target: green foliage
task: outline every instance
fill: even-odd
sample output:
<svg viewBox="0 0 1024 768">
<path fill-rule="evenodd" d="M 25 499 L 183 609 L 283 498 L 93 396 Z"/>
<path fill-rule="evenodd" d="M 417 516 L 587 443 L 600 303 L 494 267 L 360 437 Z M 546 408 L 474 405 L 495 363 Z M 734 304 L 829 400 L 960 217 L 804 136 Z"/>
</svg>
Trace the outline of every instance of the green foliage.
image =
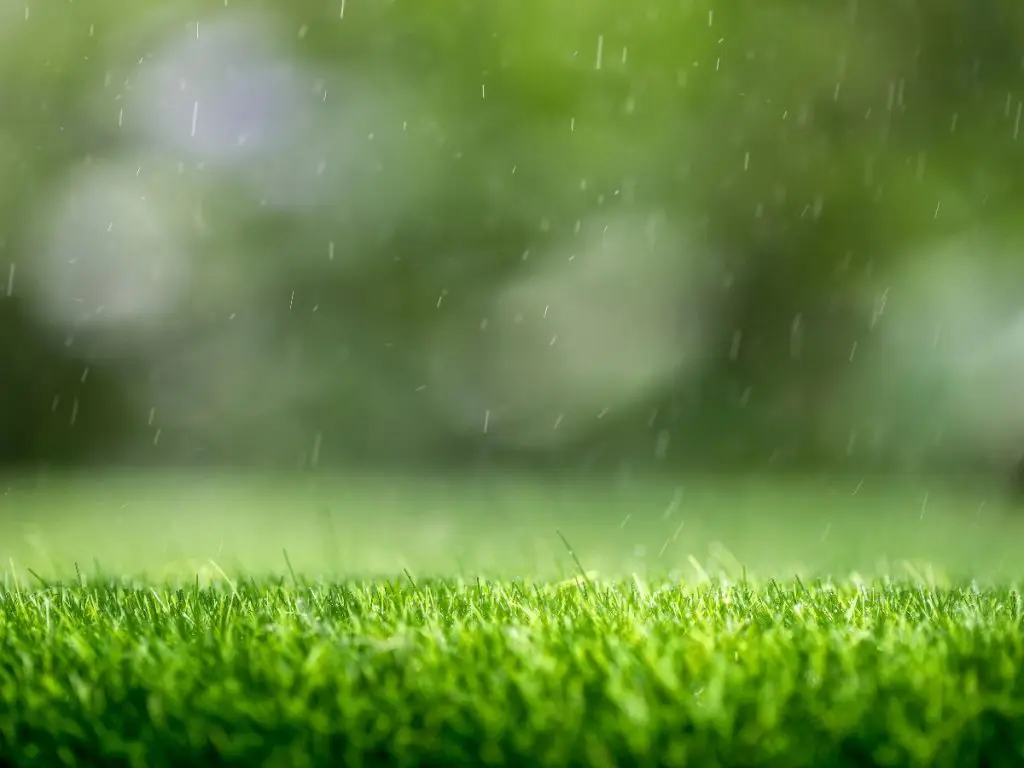
<svg viewBox="0 0 1024 768">
<path fill-rule="evenodd" d="M 132 353 L 180 389 L 188 407 L 171 402 L 159 450 L 145 428 L 152 404 L 121 397 L 145 388 L 105 355 L 91 355 L 114 383 L 82 395 L 98 413 L 95 430 L 108 443 L 181 459 L 202 442 L 209 458 L 261 458 L 294 465 L 316 431 L 346 437 L 330 442 L 337 458 L 436 456 L 464 433 L 438 403 L 410 395 L 433 371 L 459 368 L 435 346 L 443 330 L 476 328 L 495 294 L 512 279 L 559 260 L 582 226 L 598 231 L 621 214 L 655 214 L 682 233 L 679 263 L 702 256 L 719 260 L 725 288 L 709 288 L 719 314 L 700 365 L 718 400 L 693 406 L 693 378 L 641 394 L 581 436 L 584 450 L 609 440 L 650 448 L 649 412 L 678 413 L 653 427 L 681 434 L 694 419 L 727 426 L 766 455 L 777 446 L 757 426 L 793 398 L 812 403 L 794 416 L 801 456 L 841 455 L 850 430 L 825 423 L 825 412 L 847 397 L 837 373 L 865 369 L 884 401 L 888 349 L 871 330 L 875 301 L 903 266 L 925 259 L 950 238 L 981 229 L 991 243 L 962 258 L 984 270 L 1005 266 L 1019 280 L 1017 250 L 997 243 L 1018 228 L 1021 188 L 1020 8 L 1014 2 L 858 2 L 566 2 L 283 2 L 275 0 L 230 5 L 76 0 L 0 12 L 0 271 L 18 265 L 17 295 L 31 293 L 30 276 L 44 255 L 47 217 L 73 180 L 101 178 L 116 188 L 108 208 L 138 198 L 191 261 L 187 296 Z M 279 109 L 307 128 L 285 153 L 243 173 L 162 143 L 145 121 L 203 78 L 263 67 L 294 72 Z M 43 433 L 26 446 L 68 442 L 71 454 L 90 454 L 92 443 L 35 414 L 45 404 L 15 414 L 19 433 Z M 33 353 L 68 333 L 19 308 L 16 365 L 30 368 Z M 216 59 L 216 46 L 202 50 L 204 34 L 237 23 L 247 44 Z M 277 381 L 248 357 L 222 362 L 254 337 L 258 360 L 290 360 L 289 382 Z M 303 186 L 308 201 L 284 211 L 265 204 L 267 187 Z M 167 51 L 192 44 L 207 58 L 189 83 Z M 213 360 L 229 371 L 215 377 L 246 396 L 229 398 L 196 374 Z M 790 327 L 798 315 L 807 333 L 803 362 L 790 365 Z M 192 97 L 200 89 L 156 119 L 187 127 Z M 209 100 L 231 102 L 220 117 L 250 106 L 226 86 Z M 731 388 L 755 394 L 739 420 Z M 917 424 L 930 422 L 931 400 L 913 408 Z M 146 78 L 162 66 L 170 76 L 160 91 Z M 76 396 L 56 380 L 39 389 Z M 854 404 L 871 412 L 871 392 Z M 227 316 L 246 329 L 232 337 Z M 9 386 L 0 401 L 23 399 Z M 919 385 L 909 373 L 896 389 Z M 901 405 L 880 406 L 887 420 Z M 744 341 L 731 357 L 733 333 Z M 84 344 L 92 329 L 74 328 Z"/>
</svg>

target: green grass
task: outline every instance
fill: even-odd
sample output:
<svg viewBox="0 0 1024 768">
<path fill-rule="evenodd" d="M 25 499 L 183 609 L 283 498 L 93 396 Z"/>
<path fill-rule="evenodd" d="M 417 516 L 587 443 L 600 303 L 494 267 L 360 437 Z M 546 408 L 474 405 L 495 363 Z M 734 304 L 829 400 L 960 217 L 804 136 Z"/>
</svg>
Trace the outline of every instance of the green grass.
<svg viewBox="0 0 1024 768">
<path fill-rule="evenodd" d="M 1021 519 L 980 492 L 823 483 L 705 482 L 604 486 L 515 481 L 449 486 L 370 480 L 329 483 L 121 478 L 60 483 L 10 482 L 0 501 L 0 550 L 9 560 L 0 585 L 0 765 L 684 766 L 1024 766 L 1024 618 Z"/>
<path fill-rule="evenodd" d="M 107 581 L 78 585 L 22 585 L 5 590 L 0 601 L 0 756 L 7 765 L 261 765 L 799 766 L 942 765 L 1024 765 L 1024 609 L 1017 589 L 933 588 L 907 583 L 710 583 L 698 586 L 640 581 L 538 584 L 527 581 L 415 581 L 402 579 L 332 584 L 231 581 L 207 588 Z"/>
</svg>

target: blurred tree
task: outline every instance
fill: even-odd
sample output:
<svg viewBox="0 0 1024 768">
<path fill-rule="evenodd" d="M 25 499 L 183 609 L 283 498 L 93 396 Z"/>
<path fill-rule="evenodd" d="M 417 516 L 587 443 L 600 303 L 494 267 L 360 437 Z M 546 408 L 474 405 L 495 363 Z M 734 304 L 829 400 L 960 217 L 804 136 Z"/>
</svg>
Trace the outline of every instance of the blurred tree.
<svg viewBox="0 0 1024 768">
<path fill-rule="evenodd" d="M 1004 362 L 1023 342 L 1008 332 L 1020 292 L 956 280 L 957 269 L 1005 275 L 1004 288 L 1023 275 L 1011 239 L 1019 229 L 1022 7 L 1010 2 L 805 2 L 512 2 L 252 2 L 241 8 L 88 0 L 0 11 L 0 243 L 0 266 L 17 266 L 11 296 L 0 295 L 2 460 L 250 461 L 305 466 L 321 462 L 467 462 L 469 457 L 536 462 L 892 464 L 909 452 L 922 460 L 967 455 L 1005 462 L 1024 419 L 1011 396 L 974 396 L 1011 391 L 1017 370 Z M 954 349 L 929 342 L 940 285 L 950 285 L 967 333 Z M 971 232 L 981 244 L 925 271 L 918 266 Z M 966 376 L 966 348 L 999 345 Z M 937 421 L 950 425 L 944 447 L 926 436 Z M 74 430 L 53 414 L 77 401 Z"/>
</svg>

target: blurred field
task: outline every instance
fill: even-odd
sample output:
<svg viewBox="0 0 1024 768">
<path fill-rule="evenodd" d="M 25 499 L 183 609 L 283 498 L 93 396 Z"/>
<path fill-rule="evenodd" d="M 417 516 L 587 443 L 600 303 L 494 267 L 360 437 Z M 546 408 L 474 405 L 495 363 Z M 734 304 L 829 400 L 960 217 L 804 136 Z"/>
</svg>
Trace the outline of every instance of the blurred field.
<svg viewBox="0 0 1024 768">
<path fill-rule="evenodd" d="M 577 569 L 561 537 L 566 538 L 585 569 L 613 579 L 636 573 L 701 580 L 715 575 L 771 577 L 861 575 L 1014 580 L 1024 575 L 1018 544 L 1024 540 L 1024 516 L 1004 490 L 980 483 L 892 482 L 882 478 L 713 476 L 579 478 L 556 475 L 375 475 L 111 474 L 90 476 L 10 477 L 0 487 L 0 555 L 8 573 L 65 576 L 102 569 L 105 573 L 219 578 L 220 573 L 287 574 L 289 567 L 307 577 L 395 576 L 405 570 L 421 576 L 501 576 L 560 577 Z"/>
</svg>

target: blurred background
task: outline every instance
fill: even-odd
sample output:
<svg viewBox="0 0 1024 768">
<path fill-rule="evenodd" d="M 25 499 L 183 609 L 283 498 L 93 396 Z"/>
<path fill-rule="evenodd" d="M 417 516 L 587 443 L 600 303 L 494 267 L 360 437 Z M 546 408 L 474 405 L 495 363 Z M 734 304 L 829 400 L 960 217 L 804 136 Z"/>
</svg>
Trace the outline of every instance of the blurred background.
<svg viewBox="0 0 1024 768">
<path fill-rule="evenodd" d="M 622 478 L 647 471 L 675 478 L 688 471 L 980 477 L 1008 486 L 1024 448 L 1024 134 L 1024 5 L 1008 0 L 782 0 L 597 2 L 536 0 L 156 2 L 0 0 L 0 462 L 12 473 L 103 467 L 402 473 L 567 471 Z"/>
</svg>

